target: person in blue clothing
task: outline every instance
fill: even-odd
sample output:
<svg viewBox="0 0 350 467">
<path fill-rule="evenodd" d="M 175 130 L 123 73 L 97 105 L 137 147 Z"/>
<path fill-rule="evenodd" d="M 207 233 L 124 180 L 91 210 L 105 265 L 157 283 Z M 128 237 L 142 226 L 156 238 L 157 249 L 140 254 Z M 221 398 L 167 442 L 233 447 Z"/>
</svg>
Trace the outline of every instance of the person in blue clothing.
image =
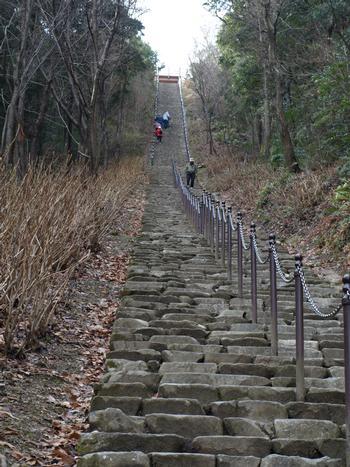
<svg viewBox="0 0 350 467">
<path fill-rule="evenodd" d="M 164 113 L 162 118 L 163 120 L 163 125 L 164 129 L 167 129 L 169 127 L 170 117 L 171 119 L 169 112 L 167 111 L 165 112 Z"/>
</svg>

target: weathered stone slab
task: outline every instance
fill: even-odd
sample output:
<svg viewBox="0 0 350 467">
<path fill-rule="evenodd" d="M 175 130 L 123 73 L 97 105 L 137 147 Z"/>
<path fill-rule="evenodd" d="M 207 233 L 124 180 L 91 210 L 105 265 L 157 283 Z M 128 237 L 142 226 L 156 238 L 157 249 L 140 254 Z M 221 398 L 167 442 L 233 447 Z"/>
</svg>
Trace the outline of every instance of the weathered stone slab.
<svg viewBox="0 0 350 467">
<path fill-rule="evenodd" d="M 116 350 L 112 351 L 107 354 L 107 359 L 122 359 L 136 361 L 143 361 L 147 362 L 151 360 L 156 360 L 161 361 L 161 353 L 153 349 L 140 349 L 138 350 Z"/>
<path fill-rule="evenodd" d="M 339 425 L 345 424 L 345 405 L 341 404 L 318 403 L 289 402 L 286 406 L 288 412 L 289 418 L 297 419 L 301 419 L 303 418 L 308 419 L 325 420 L 329 420 Z"/>
<path fill-rule="evenodd" d="M 150 373 L 146 371 L 130 371 L 126 372 L 112 372 L 109 381 L 110 384 L 122 382 L 127 383 L 141 383 L 143 384 L 152 391 L 156 391 L 158 387 L 161 377 L 161 375 L 153 373 Z"/>
<path fill-rule="evenodd" d="M 156 295 L 161 293 L 165 290 L 166 284 L 159 282 L 144 282 L 128 281 L 121 292 L 122 296 L 129 295 Z"/>
<path fill-rule="evenodd" d="M 152 467 L 216 467 L 216 457 L 213 455 L 181 453 L 180 454 L 172 453 L 152 453 L 151 456 L 152 463 Z"/>
<path fill-rule="evenodd" d="M 106 362 L 106 366 L 109 372 L 110 371 L 147 371 L 147 366 L 145 362 L 143 361 L 131 361 L 123 359 L 107 359 Z"/>
<path fill-rule="evenodd" d="M 204 354 L 205 355 L 209 353 L 218 353 L 222 352 L 223 348 L 223 346 L 219 345 L 200 345 L 198 342 L 197 345 L 185 344 L 181 344 L 176 343 L 168 345 L 168 350 L 175 350 L 193 352 L 199 352 Z"/>
<path fill-rule="evenodd" d="M 261 459 L 253 456 L 235 456 L 217 455 L 217 467 L 259 467 Z"/>
<path fill-rule="evenodd" d="M 318 440 L 318 447 L 320 451 L 323 456 L 327 456 L 333 458 L 340 458 L 345 459 L 346 453 L 346 440 L 342 438 L 336 439 L 330 439 Z"/>
<path fill-rule="evenodd" d="M 234 436 L 236 437 L 228 436 L 204 436 L 202 437 L 198 437 L 193 440 L 192 446 L 195 451 L 203 453 L 216 454 L 225 454 L 233 456 L 245 455 L 248 451 L 252 456 L 263 457 L 269 454 L 271 450 L 271 441 L 264 438 Z"/>
<path fill-rule="evenodd" d="M 236 363 L 235 364 L 229 363 L 220 363 L 218 368 L 219 373 L 225 374 L 242 375 L 248 375 L 261 376 L 265 378 L 270 378 L 273 374 L 273 370 L 267 366 L 261 365 L 252 364 Z"/>
<path fill-rule="evenodd" d="M 245 418 L 249 418 L 258 421 L 273 421 L 276 419 L 288 418 L 288 413 L 284 405 L 280 403 L 276 402 L 262 401 L 257 400 L 253 401 L 243 401 L 237 401 L 237 416 Z"/>
<path fill-rule="evenodd" d="M 169 374 L 165 374 L 162 379 L 162 384 L 209 384 L 215 386 L 234 385 L 266 386 L 270 385 L 270 381 L 266 378 L 258 376 L 240 375 L 212 374 L 206 374 L 174 373 Z"/>
<path fill-rule="evenodd" d="M 149 342 L 141 341 L 124 341 L 116 340 L 118 341 L 113 341 L 111 342 L 111 346 L 112 350 L 118 351 L 122 351 L 126 350 L 130 351 L 131 350 L 140 350 L 149 349 L 151 344 Z"/>
<path fill-rule="evenodd" d="M 210 416 L 190 415 L 179 415 L 157 414 L 145 415 L 145 421 L 147 428 L 150 433 L 165 434 L 176 434 L 183 437 L 192 439 L 198 436 L 221 435 L 223 434 L 223 427 L 222 422 L 219 418 Z"/>
<path fill-rule="evenodd" d="M 337 438 L 340 434 L 338 425 L 328 420 L 300 419 L 275 419 L 274 423 L 276 435 L 277 438 L 300 439 L 305 440 L 324 439 Z"/>
<path fill-rule="evenodd" d="M 314 458 L 321 457 L 320 451 L 318 449 L 317 442 L 313 440 L 295 439 L 291 439 L 285 438 L 281 439 L 277 438 L 272 440 L 272 446 L 274 453 L 282 455 L 291 456 L 299 456 L 309 458 Z"/>
<path fill-rule="evenodd" d="M 103 410 L 109 408 L 117 408 L 123 411 L 126 415 L 130 415 L 135 416 L 138 412 L 141 406 L 142 398 L 140 397 L 117 397 L 101 396 L 97 396 L 92 399 L 91 406 L 91 411 Z"/>
<path fill-rule="evenodd" d="M 172 335 L 165 335 L 163 336 L 152 336 L 150 339 L 150 343 L 155 344 L 163 344 L 167 346 L 170 344 L 198 344 L 198 342 L 195 338 L 190 336 Z M 167 348 L 170 349 L 169 347 Z"/>
<path fill-rule="evenodd" d="M 225 429 L 228 435 L 233 436 L 242 436 L 265 437 L 270 439 L 268 433 L 264 430 L 263 425 L 258 423 L 253 420 L 246 419 L 237 417 L 233 418 L 227 418 L 223 420 Z"/>
<path fill-rule="evenodd" d="M 267 347 L 269 346 L 269 342 L 264 338 L 257 335 L 253 338 L 252 333 L 250 333 L 250 336 L 244 337 L 244 335 L 241 337 L 221 337 L 220 340 L 222 345 L 229 346 L 250 346 L 263 347 Z"/>
<path fill-rule="evenodd" d="M 165 384 L 161 383 L 159 387 L 159 396 L 166 398 L 186 398 L 199 400 L 198 401 L 203 404 L 207 404 L 211 402 L 219 400 L 218 392 L 216 388 L 208 384 Z"/>
<path fill-rule="evenodd" d="M 184 315 L 182 320 L 166 320 L 163 315 L 162 319 L 149 322 L 149 325 L 153 327 L 158 327 L 164 329 L 186 328 L 191 329 L 198 329 L 206 331 L 206 328 L 203 326 L 191 321 L 187 319 L 185 319 Z"/>
<path fill-rule="evenodd" d="M 271 349 L 270 347 L 242 346 L 227 346 L 227 351 L 228 353 L 239 354 L 243 354 L 252 356 L 257 355 L 264 355 L 268 356 L 271 355 Z"/>
<path fill-rule="evenodd" d="M 162 356 L 163 362 L 191 362 L 196 363 L 202 360 L 203 360 L 204 356 L 203 353 L 197 352 L 193 352 L 177 351 L 173 350 L 173 351 L 166 350 L 162 352 Z"/>
<path fill-rule="evenodd" d="M 341 460 L 331 459 L 329 457 L 325 457 L 317 459 L 309 459 L 297 456 L 284 456 L 276 454 L 272 454 L 264 458 L 261 462 L 260 467 L 324 467 L 344 467 Z"/>
<path fill-rule="evenodd" d="M 138 319 L 126 318 L 119 318 L 114 322 L 113 327 L 113 329 L 118 331 L 119 329 L 135 330 L 149 327 L 149 323 L 146 321 Z"/>
<path fill-rule="evenodd" d="M 99 384 L 95 386 L 95 392 L 100 396 L 104 396 L 121 397 L 125 396 L 134 397 L 149 397 L 152 393 L 144 384 L 140 383 L 107 383 L 102 385 Z"/>
<path fill-rule="evenodd" d="M 213 415 L 222 419 L 237 417 L 237 402 L 233 400 L 229 401 L 218 401 L 210 403 L 209 408 L 209 412 Z"/>
<path fill-rule="evenodd" d="M 164 398 L 156 397 L 158 398 L 144 399 L 142 402 L 142 415 L 157 413 L 170 414 L 195 415 L 205 415 L 204 411 L 201 405 L 198 400 L 194 399 L 182 399 L 178 398 L 176 399 Z"/>
<path fill-rule="evenodd" d="M 123 413 L 120 409 L 114 408 L 108 408 L 104 410 L 90 412 L 89 418 L 89 422 L 92 429 L 107 432 L 134 433 L 142 433 L 144 430 L 144 421 L 141 419 L 136 419 L 129 416 Z"/>
<path fill-rule="evenodd" d="M 78 446 L 78 455 L 85 455 L 93 452 L 116 451 L 140 451 L 145 453 L 154 452 L 178 452 L 183 450 L 185 442 L 185 438 L 175 435 L 149 434 L 104 433 L 102 433 L 94 431 L 96 432 L 82 434 L 80 442 Z"/>
<path fill-rule="evenodd" d="M 306 402 L 312 402 L 317 403 L 319 402 L 324 403 L 345 404 L 345 395 L 344 391 L 338 389 L 316 388 L 309 388 L 306 394 Z"/>
<path fill-rule="evenodd" d="M 201 363 L 179 362 L 166 362 L 161 365 L 159 372 L 160 374 L 173 373 L 208 373 L 215 374 L 217 369 L 217 365 L 213 363 Z"/>
<path fill-rule="evenodd" d="M 325 378 L 329 375 L 327 369 L 320 366 L 306 366 L 305 364 L 304 371 L 305 377 L 312 378 Z M 296 369 L 295 365 L 285 365 L 278 367 L 274 368 L 274 376 L 279 377 L 283 376 L 290 377 L 295 377 Z"/>
<path fill-rule="evenodd" d="M 101 452 L 99 453 L 87 454 L 79 459 L 77 463 L 78 467 L 150 467 L 150 461 L 147 455 L 141 452 Z"/>
<path fill-rule="evenodd" d="M 223 363 L 229 363 L 233 364 L 238 363 L 252 363 L 253 359 L 253 357 L 249 355 L 240 354 L 218 353 L 207 353 L 205 356 L 205 360 L 203 360 L 207 363 L 214 363 L 218 364 Z"/>
</svg>

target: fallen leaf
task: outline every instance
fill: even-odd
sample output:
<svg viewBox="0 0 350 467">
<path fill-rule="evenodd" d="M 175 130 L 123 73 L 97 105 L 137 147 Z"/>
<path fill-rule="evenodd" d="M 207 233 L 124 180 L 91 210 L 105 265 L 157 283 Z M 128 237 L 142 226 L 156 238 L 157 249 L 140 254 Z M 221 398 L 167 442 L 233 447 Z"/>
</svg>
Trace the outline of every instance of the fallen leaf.
<svg viewBox="0 0 350 467">
<path fill-rule="evenodd" d="M 73 457 L 67 453 L 64 449 L 58 447 L 54 448 L 54 449 L 52 453 L 55 459 L 58 459 L 62 461 L 63 463 L 62 465 L 69 467 L 74 465 L 75 461 Z"/>
</svg>

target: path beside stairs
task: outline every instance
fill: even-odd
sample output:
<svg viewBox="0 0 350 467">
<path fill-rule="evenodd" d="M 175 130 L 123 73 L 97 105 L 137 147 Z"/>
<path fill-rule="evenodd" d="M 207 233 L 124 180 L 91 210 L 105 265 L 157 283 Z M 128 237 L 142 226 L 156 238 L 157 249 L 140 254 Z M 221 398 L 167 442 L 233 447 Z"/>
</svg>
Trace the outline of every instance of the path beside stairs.
<svg viewBox="0 0 350 467">
<path fill-rule="evenodd" d="M 339 467 L 344 465 L 345 440 L 344 421 L 343 340 L 340 318 L 324 321 L 307 312 L 305 321 L 306 389 L 305 402 L 295 402 L 294 327 L 294 309 L 293 292 L 290 286 L 282 288 L 279 309 L 280 352 L 278 357 L 271 357 L 269 335 L 268 270 L 259 271 L 259 323 L 253 325 L 250 320 L 249 275 L 247 271 L 245 299 L 239 300 L 236 295 L 237 279 L 228 284 L 225 273 L 202 237 L 194 232 L 184 214 L 178 193 L 172 184 L 171 159 L 184 163 L 184 145 L 180 114 L 181 110 L 177 84 L 160 84 L 160 111 L 168 110 L 173 117 L 172 127 L 164 132 L 163 142 L 158 144 L 148 192 L 142 233 L 137 240 L 120 310 L 115 322 L 103 380 L 96 386 L 90 414 L 90 432 L 81 436 L 78 466 L 149 467 L 280 467 L 326 466 Z M 340 293 L 311 276 L 307 279 L 321 304 L 337 303 Z M 280 254 L 283 267 L 293 267 L 286 255 Z"/>
</svg>

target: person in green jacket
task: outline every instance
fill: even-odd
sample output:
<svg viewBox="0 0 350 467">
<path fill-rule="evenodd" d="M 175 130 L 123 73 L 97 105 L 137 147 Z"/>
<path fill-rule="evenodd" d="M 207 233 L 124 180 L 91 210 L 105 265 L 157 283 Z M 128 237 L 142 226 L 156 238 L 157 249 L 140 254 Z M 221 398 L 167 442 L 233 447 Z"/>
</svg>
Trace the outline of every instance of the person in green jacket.
<svg viewBox="0 0 350 467">
<path fill-rule="evenodd" d="M 194 162 L 193 158 L 190 158 L 189 162 L 186 166 L 185 172 L 186 174 L 186 180 L 187 186 L 194 187 L 194 183 L 196 176 L 197 171 L 197 167 Z"/>
</svg>

